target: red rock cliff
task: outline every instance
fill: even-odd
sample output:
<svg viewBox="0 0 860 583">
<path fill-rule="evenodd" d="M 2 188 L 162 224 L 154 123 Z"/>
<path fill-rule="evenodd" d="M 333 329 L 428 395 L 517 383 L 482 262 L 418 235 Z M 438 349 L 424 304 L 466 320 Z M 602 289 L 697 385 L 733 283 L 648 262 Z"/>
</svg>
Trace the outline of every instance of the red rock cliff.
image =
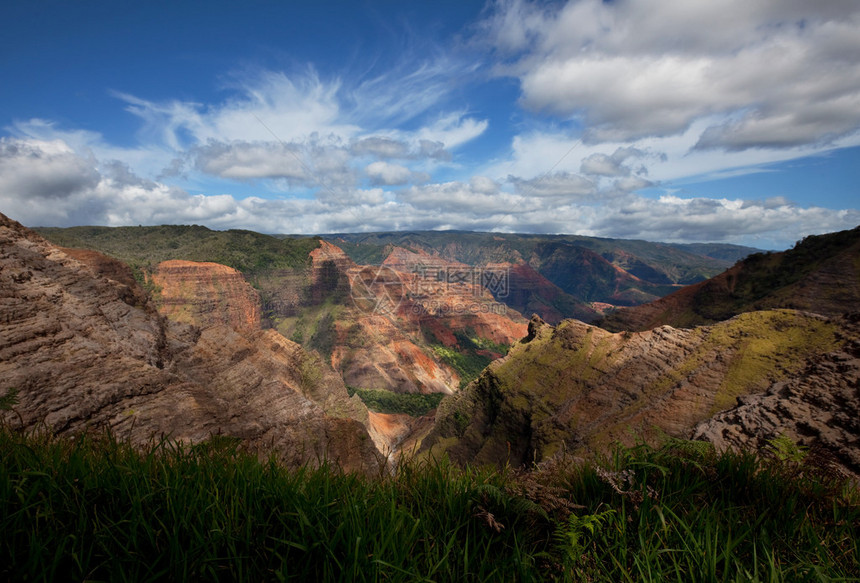
<svg viewBox="0 0 860 583">
<path fill-rule="evenodd" d="M 246 334 L 260 329 L 261 304 L 259 295 L 237 270 L 217 263 L 205 263 L 177 260 L 161 262 L 152 275 L 153 282 L 159 289 L 158 296 L 159 312 L 173 320 L 203 327 L 222 324 Z"/>
</svg>

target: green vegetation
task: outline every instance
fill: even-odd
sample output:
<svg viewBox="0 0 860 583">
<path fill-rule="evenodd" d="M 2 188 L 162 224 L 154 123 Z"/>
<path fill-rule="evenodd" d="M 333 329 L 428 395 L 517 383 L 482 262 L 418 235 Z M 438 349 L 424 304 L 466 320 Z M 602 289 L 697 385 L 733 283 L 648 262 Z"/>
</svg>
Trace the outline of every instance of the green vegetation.
<svg viewBox="0 0 860 583">
<path fill-rule="evenodd" d="M 328 297 L 322 304 L 312 305 L 301 310 L 297 317 L 276 319 L 274 328 L 285 337 L 303 346 L 309 350 L 317 350 L 326 362 L 330 363 L 332 353 L 337 341 L 337 329 L 336 322 L 345 323 L 343 306 L 336 304 Z"/>
<path fill-rule="evenodd" d="M 493 354 L 502 356 L 508 353 L 510 346 L 497 344 L 490 340 L 478 336 L 474 330 L 467 328 L 466 330 L 453 332 L 458 344 L 456 348 L 447 347 L 437 340 L 431 331 L 424 329 L 423 333 L 436 357 L 455 370 L 460 378 L 460 388 L 462 389 L 478 377 L 481 373 L 495 358 Z"/>
<path fill-rule="evenodd" d="M 692 367 L 694 362 L 704 360 L 712 353 L 728 355 L 730 362 L 727 374 L 718 388 L 711 414 L 731 406 L 738 396 L 762 390 L 771 383 L 799 371 L 810 356 L 826 353 L 836 349 L 840 344 L 838 328 L 834 323 L 789 310 L 770 310 L 757 312 L 747 312 L 731 320 L 710 327 L 706 340 L 687 361 L 686 366 Z M 678 374 L 685 374 L 683 366 Z"/>
<path fill-rule="evenodd" d="M 136 269 L 151 268 L 163 261 L 173 259 L 215 262 L 235 268 L 247 275 L 269 270 L 301 268 L 305 266 L 310 252 L 319 246 L 318 238 L 280 238 L 243 230 L 214 231 L 202 226 L 181 226 L 164 225 L 141 227 L 97 227 L 41 228 L 36 231 L 54 244 L 66 247 L 93 249 L 122 260 Z"/>
<path fill-rule="evenodd" d="M 793 248 L 781 253 L 758 253 L 748 256 L 743 262 L 743 269 L 737 273 L 729 292 L 716 286 L 706 287 L 696 296 L 693 308 L 698 315 L 712 321 L 723 320 L 741 312 L 775 306 L 805 308 L 810 306 L 794 305 L 794 286 L 818 270 L 827 262 L 847 251 L 857 252 L 857 247 L 860 242 L 860 227 L 850 230 L 818 236 L 808 236 L 796 244 Z M 816 299 L 825 305 L 834 298 L 821 297 Z M 821 306 L 812 306 L 814 311 L 827 312 L 821 310 Z M 847 283 L 851 277 L 846 277 Z"/>
<path fill-rule="evenodd" d="M 418 394 L 414 393 L 396 393 L 386 390 L 362 389 L 348 386 L 349 395 L 358 394 L 359 397 L 371 411 L 392 414 L 407 414 L 414 417 L 420 417 L 437 408 L 445 393 Z"/>
<path fill-rule="evenodd" d="M 563 457 L 530 473 L 455 468 L 445 460 L 401 465 L 394 476 L 363 477 L 339 472 L 331 466 L 290 470 L 242 451 L 238 440 L 222 437 L 191 447 L 161 440 L 139 451 L 104 434 L 68 440 L 41 435 L 24 436 L 4 428 L 0 433 L 0 580 L 258 581 L 749 581 L 856 580 L 860 575 L 860 498 L 857 491 L 829 478 L 805 456 L 803 463 L 758 458 L 748 453 L 718 455 L 705 443 L 670 441 L 658 450 L 642 446 L 617 450 L 612 458 L 586 465 Z"/>
<path fill-rule="evenodd" d="M 477 378 L 484 369 L 493 359 L 488 356 L 476 353 L 474 350 L 466 349 L 457 350 L 440 344 L 432 344 L 431 348 L 436 356 L 442 361 L 453 368 L 458 374 L 460 378 L 460 387 L 461 389 Z"/>
</svg>

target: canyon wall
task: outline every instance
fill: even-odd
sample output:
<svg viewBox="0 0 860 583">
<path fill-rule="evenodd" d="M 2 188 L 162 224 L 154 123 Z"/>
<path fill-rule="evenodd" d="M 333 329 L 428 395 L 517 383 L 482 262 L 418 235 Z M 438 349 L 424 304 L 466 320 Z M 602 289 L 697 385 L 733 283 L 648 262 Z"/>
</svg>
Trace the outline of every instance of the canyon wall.
<svg viewBox="0 0 860 583">
<path fill-rule="evenodd" d="M 139 444 L 161 436 L 194 443 L 217 433 L 241 438 L 250 448 L 273 453 L 289 464 L 318 463 L 329 458 L 352 470 L 378 471 L 378 452 L 367 430 L 367 410 L 356 397 L 350 398 L 339 376 L 302 348 L 270 330 L 241 334 L 229 326 L 216 324 L 203 328 L 163 318 L 132 280 L 110 277 L 111 270 L 120 269 L 109 258 L 79 255 L 79 260 L 0 214 L 0 394 L 15 396 L 12 410 L 3 412 L 4 422 L 21 429 L 44 428 L 61 435 L 108 427 L 119 437 Z"/>
<path fill-rule="evenodd" d="M 203 327 L 220 324 L 230 327 L 242 333 L 251 333 L 261 328 L 261 301 L 258 293 L 245 280 L 240 272 L 232 268 L 212 262 L 196 262 L 180 260 L 170 260 L 159 263 L 150 277 L 156 289 L 156 301 L 160 313 L 176 321 Z"/>
</svg>

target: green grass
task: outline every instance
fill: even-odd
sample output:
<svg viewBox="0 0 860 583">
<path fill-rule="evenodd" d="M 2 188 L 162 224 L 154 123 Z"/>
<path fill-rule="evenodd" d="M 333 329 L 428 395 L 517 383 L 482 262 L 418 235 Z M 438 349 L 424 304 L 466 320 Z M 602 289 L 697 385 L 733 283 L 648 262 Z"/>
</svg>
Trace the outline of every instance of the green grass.
<svg viewBox="0 0 860 583">
<path fill-rule="evenodd" d="M 161 441 L 137 450 L 104 434 L 66 439 L 1 430 L 0 435 L 0 580 L 29 581 L 282 581 L 749 581 L 856 580 L 860 575 L 860 513 L 857 491 L 818 475 L 809 464 L 762 460 L 750 454 L 716 454 L 703 444 L 674 441 L 659 449 L 642 447 L 618 450 L 613 458 L 585 465 L 565 458 L 530 473 L 456 468 L 445 460 L 401 465 L 396 475 L 371 477 L 345 474 L 329 466 L 291 470 L 241 451 L 238 441 L 222 437 L 194 447 Z"/>
<path fill-rule="evenodd" d="M 431 344 L 430 347 L 437 358 L 455 370 L 460 378 L 460 389 L 462 389 L 471 382 L 477 378 L 481 373 L 493 360 L 491 357 L 478 353 L 472 348 L 450 348 L 440 344 Z"/>
</svg>

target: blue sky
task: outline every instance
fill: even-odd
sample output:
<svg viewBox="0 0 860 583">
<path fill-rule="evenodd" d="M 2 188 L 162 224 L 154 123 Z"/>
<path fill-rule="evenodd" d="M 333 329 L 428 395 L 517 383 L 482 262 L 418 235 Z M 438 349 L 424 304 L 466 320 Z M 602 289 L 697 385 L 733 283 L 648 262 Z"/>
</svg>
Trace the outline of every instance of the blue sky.
<svg viewBox="0 0 860 583">
<path fill-rule="evenodd" d="M 852 0 L 724 0 L 679 2 L 666 0 L 447 2 L 149 2 L 35 2 L 0 5 L 0 212 L 31 226 L 112 225 L 179 223 L 289 233 L 422 229 L 460 229 L 579 234 L 681 242 L 718 241 L 781 249 L 808 235 L 860 225 L 860 4 Z"/>
</svg>

